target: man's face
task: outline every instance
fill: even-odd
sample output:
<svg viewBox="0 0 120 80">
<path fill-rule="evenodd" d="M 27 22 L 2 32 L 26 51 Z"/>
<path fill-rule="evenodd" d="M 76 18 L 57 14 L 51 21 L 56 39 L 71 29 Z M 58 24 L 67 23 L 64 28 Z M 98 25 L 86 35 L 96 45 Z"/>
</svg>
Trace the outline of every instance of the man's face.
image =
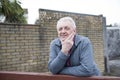
<svg viewBox="0 0 120 80">
<path fill-rule="evenodd" d="M 67 22 L 63 22 L 59 23 L 59 26 L 57 28 L 58 36 L 62 42 L 63 41 L 71 34 L 71 33 L 76 32 L 75 27 L 74 29 L 71 25 L 71 23 Z"/>
</svg>

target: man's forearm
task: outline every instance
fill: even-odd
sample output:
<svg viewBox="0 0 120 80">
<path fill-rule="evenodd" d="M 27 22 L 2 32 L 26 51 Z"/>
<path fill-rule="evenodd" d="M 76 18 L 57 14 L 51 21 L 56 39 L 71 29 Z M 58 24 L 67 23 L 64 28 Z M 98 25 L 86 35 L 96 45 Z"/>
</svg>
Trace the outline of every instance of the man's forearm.
<svg viewBox="0 0 120 80">
<path fill-rule="evenodd" d="M 48 67 L 50 71 L 54 74 L 58 73 L 64 66 L 66 62 L 66 61 L 69 56 L 67 56 L 63 53 L 60 51 L 59 54 L 54 60 L 50 61 Z"/>
<path fill-rule="evenodd" d="M 87 67 L 87 70 L 84 66 L 80 65 L 78 66 L 70 67 L 66 67 L 61 70 L 60 74 L 63 74 L 77 76 L 90 76 L 95 75 L 94 68 L 88 69 Z"/>
</svg>

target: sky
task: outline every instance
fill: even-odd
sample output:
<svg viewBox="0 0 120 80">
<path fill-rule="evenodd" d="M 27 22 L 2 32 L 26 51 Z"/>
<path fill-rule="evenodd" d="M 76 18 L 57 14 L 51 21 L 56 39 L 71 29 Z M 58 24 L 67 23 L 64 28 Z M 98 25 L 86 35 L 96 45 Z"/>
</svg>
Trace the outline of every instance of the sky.
<svg viewBox="0 0 120 80">
<path fill-rule="evenodd" d="M 100 15 L 102 14 L 105 18 L 106 16 L 106 24 L 108 25 L 116 23 L 120 25 L 120 0 L 19 0 L 21 3 L 22 8 L 27 8 L 28 10 L 28 23 L 30 24 L 34 24 L 36 20 L 36 19 L 40 18 L 37 16 L 39 16 L 38 11 L 41 7 L 41 9 L 46 9 L 55 10 L 69 12 L 80 13 L 85 14 Z"/>
</svg>

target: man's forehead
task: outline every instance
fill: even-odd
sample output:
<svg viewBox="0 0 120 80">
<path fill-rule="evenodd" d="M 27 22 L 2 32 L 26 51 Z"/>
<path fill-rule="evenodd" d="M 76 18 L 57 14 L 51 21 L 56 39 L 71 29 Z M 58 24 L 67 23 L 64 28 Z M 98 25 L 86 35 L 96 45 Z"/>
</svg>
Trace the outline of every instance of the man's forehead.
<svg viewBox="0 0 120 80">
<path fill-rule="evenodd" d="M 63 22 L 59 23 L 57 27 L 67 27 L 65 26 L 71 27 L 73 25 L 69 22 Z"/>
</svg>

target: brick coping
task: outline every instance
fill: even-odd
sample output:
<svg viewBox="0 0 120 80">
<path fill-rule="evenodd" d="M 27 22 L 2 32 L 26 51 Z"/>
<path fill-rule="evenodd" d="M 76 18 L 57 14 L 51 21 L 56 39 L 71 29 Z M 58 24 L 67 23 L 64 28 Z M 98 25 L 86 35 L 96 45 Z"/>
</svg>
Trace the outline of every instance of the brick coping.
<svg viewBox="0 0 120 80">
<path fill-rule="evenodd" d="M 43 73 L 29 72 L 17 72 L 13 71 L 15 72 L 11 71 L 0 71 L 0 80 L 120 80 L 120 77 L 110 76 L 99 76 L 85 77 L 78 77 L 66 75 L 54 75 L 48 72 Z"/>
</svg>

